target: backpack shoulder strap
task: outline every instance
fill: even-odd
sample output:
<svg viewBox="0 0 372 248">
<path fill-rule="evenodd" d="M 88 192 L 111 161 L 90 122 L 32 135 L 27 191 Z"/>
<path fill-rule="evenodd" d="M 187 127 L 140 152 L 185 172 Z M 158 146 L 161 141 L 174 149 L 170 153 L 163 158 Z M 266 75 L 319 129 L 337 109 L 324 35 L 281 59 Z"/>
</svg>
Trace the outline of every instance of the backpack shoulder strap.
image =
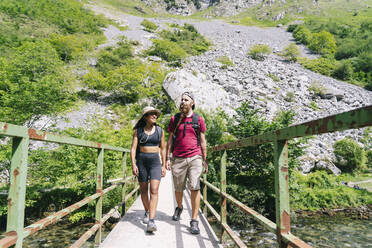
<svg viewBox="0 0 372 248">
<path fill-rule="evenodd" d="M 192 127 L 194 130 L 196 134 L 197 139 L 197 143 L 199 147 L 200 145 L 200 130 L 199 119 L 199 115 L 196 113 L 194 113 L 192 117 Z"/>
<path fill-rule="evenodd" d="M 156 125 L 156 130 L 158 134 L 159 145 L 160 147 L 161 142 L 162 132 L 162 128 L 160 126 Z"/>
</svg>

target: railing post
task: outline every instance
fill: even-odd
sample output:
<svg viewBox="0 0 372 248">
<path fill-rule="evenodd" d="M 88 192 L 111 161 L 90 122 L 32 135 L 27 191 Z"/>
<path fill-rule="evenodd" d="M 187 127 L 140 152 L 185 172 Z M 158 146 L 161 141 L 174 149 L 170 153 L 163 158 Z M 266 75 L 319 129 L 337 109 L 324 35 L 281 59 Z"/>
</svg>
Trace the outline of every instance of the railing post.
<svg viewBox="0 0 372 248">
<path fill-rule="evenodd" d="M 6 235 L 10 235 L 17 234 L 17 239 L 16 246 L 17 248 L 22 247 L 23 239 L 24 220 L 25 206 L 26 182 L 27 174 L 27 166 L 28 152 L 29 138 L 14 137 L 12 141 L 12 152 L 11 165 L 10 182 L 10 186 L 8 194 L 8 207 Z"/>
<path fill-rule="evenodd" d="M 286 234 L 290 232 L 290 212 L 289 199 L 288 176 L 288 144 L 286 140 L 274 142 L 274 155 L 275 177 L 275 183 L 276 205 L 276 215 L 277 237 L 277 241 L 280 247 L 289 247 L 288 244 L 285 244 L 282 239 L 281 234 Z"/>
<path fill-rule="evenodd" d="M 207 175 L 205 172 L 203 175 L 204 182 L 203 189 L 203 198 L 204 202 L 203 213 L 206 219 L 207 217 L 208 212 L 207 209 L 207 205 L 205 204 L 207 201 L 207 186 L 205 182 L 207 182 Z"/>
<path fill-rule="evenodd" d="M 220 166 L 220 189 L 221 193 L 226 193 L 226 151 L 225 149 L 222 153 L 221 157 Z M 227 209 L 226 206 L 226 197 L 225 197 L 221 194 L 220 198 L 221 200 L 221 210 L 220 208 L 221 214 L 221 233 L 220 242 L 223 243 L 224 243 L 225 239 L 224 238 L 224 229 L 223 224 L 226 224 Z"/>
<path fill-rule="evenodd" d="M 96 207 L 95 220 L 96 224 L 101 223 L 102 217 L 102 213 L 103 193 L 103 174 L 104 154 L 104 150 L 105 149 L 102 148 L 98 149 L 97 162 L 96 186 L 96 191 L 97 193 L 101 193 L 100 197 L 97 199 L 96 203 Z M 95 242 L 98 246 L 101 242 L 102 238 L 102 227 L 99 227 L 96 234 L 95 238 Z"/>
<path fill-rule="evenodd" d="M 125 214 L 126 205 L 125 200 L 127 187 L 127 183 L 123 183 L 122 190 L 122 216 L 126 215 Z M 123 181 L 126 177 L 126 167 L 127 153 L 125 152 L 123 152 L 122 163 L 123 179 Z"/>
</svg>

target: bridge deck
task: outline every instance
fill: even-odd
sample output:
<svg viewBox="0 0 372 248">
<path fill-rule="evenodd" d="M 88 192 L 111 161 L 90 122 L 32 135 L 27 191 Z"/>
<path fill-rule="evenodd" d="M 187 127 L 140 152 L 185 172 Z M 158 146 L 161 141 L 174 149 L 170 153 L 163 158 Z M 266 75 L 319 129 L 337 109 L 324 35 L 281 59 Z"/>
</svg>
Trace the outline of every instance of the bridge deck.
<svg viewBox="0 0 372 248">
<path fill-rule="evenodd" d="M 180 221 L 176 222 L 171 219 L 176 205 L 173 190 L 173 180 L 170 172 L 167 172 L 166 177 L 162 179 L 159 190 L 159 201 L 155 220 L 158 230 L 152 234 L 146 233 L 146 225 L 142 223 L 142 218 L 144 214 L 144 209 L 139 196 L 124 216 L 106 238 L 100 246 L 101 248 L 132 247 L 138 248 L 145 247 L 160 247 L 164 248 L 169 247 L 175 248 L 192 247 L 201 247 L 205 248 L 214 247 L 222 247 L 218 242 L 216 235 L 207 221 L 199 210 L 199 219 L 200 235 L 192 235 L 188 230 L 191 217 L 191 206 L 189 193 L 185 191 L 183 204 L 184 208 Z"/>
</svg>

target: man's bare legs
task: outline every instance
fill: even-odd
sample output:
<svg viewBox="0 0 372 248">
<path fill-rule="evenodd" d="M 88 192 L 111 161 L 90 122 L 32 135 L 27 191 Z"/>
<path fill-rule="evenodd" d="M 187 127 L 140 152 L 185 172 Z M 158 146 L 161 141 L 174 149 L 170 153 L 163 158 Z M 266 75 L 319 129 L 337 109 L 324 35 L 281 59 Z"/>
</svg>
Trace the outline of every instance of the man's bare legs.
<svg viewBox="0 0 372 248">
<path fill-rule="evenodd" d="M 198 215 L 198 211 L 200 207 L 200 190 L 190 190 L 191 192 L 191 197 L 192 215 L 192 219 L 197 220 Z M 175 191 L 175 195 L 178 208 L 182 208 L 183 194 L 183 192 L 179 192 Z"/>
<path fill-rule="evenodd" d="M 192 214 L 192 219 L 197 220 L 199 208 L 200 206 L 200 190 L 190 190 L 191 192 L 191 196 Z"/>
<path fill-rule="evenodd" d="M 182 208 L 183 194 L 182 190 L 181 192 L 179 192 L 175 191 L 175 194 L 177 205 L 179 208 Z"/>
</svg>

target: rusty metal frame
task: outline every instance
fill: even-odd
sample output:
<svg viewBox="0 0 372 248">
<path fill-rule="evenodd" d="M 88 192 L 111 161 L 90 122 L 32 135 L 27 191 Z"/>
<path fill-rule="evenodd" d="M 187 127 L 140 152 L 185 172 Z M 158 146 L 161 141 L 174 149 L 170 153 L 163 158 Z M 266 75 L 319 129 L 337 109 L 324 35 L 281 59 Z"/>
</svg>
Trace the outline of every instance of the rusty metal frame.
<svg viewBox="0 0 372 248">
<path fill-rule="evenodd" d="M 5 248 L 14 245 L 17 247 L 22 247 L 23 239 L 53 223 L 90 202 L 98 198 L 96 205 L 96 224 L 92 230 L 98 230 L 96 237 L 96 243 L 101 243 L 101 227 L 107 216 L 102 217 L 102 196 L 120 185 L 124 185 L 136 177 L 132 176 L 126 177 L 125 168 L 126 170 L 126 155 L 130 150 L 123 148 L 100 143 L 59 135 L 2 122 L 0 122 L 0 135 L 9 136 L 13 138 L 10 186 L 8 194 L 8 204 L 7 227 L 5 238 L 0 240 L 0 248 Z M 28 150 L 29 140 L 34 140 L 79 146 L 83 147 L 94 148 L 98 150 L 97 161 L 96 188 L 96 193 L 62 210 L 32 224 L 24 228 L 24 215 L 26 187 Z M 123 168 L 123 178 L 112 180 L 113 185 L 103 190 L 103 170 L 104 150 L 110 150 L 124 153 L 123 154 L 122 164 Z M 120 205 L 124 204 L 129 198 L 138 191 L 139 187 L 135 185 L 135 189 L 129 194 L 122 192 L 123 197 L 123 201 Z M 125 185 L 121 189 L 126 190 Z"/>
<path fill-rule="evenodd" d="M 276 233 L 279 247 L 312 247 L 294 235 L 290 231 L 290 215 L 288 177 L 288 144 L 287 140 L 299 137 L 303 137 L 344 130 L 372 126 L 372 105 L 319 119 L 281 129 L 275 131 L 253 136 L 233 142 L 228 143 L 209 148 L 210 151 L 223 151 L 221 158 L 220 168 L 221 184 L 220 189 L 208 182 L 205 176 L 201 180 L 204 184 L 204 191 L 206 186 L 221 196 L 221 216 L 216 212 L 206 199 L 206 195 L 201 198 L 205 205 L 220 222 L 222 230 L 225 230 L 239 247 L 247 247 L 230 228 L 227 224 L 223 215 L 226 213 L 226 199 L 230 201 L 246 213 L 250 215 L 272 233 Z M 275 186 L 276 198 L 276 224 L 245 205 L 226 193 L 226 150 L 258 145 L 265 143 L 274 143 Z M 221 242 L 223 242 L 223 237 L 221 234 Z"/>
</svg>

